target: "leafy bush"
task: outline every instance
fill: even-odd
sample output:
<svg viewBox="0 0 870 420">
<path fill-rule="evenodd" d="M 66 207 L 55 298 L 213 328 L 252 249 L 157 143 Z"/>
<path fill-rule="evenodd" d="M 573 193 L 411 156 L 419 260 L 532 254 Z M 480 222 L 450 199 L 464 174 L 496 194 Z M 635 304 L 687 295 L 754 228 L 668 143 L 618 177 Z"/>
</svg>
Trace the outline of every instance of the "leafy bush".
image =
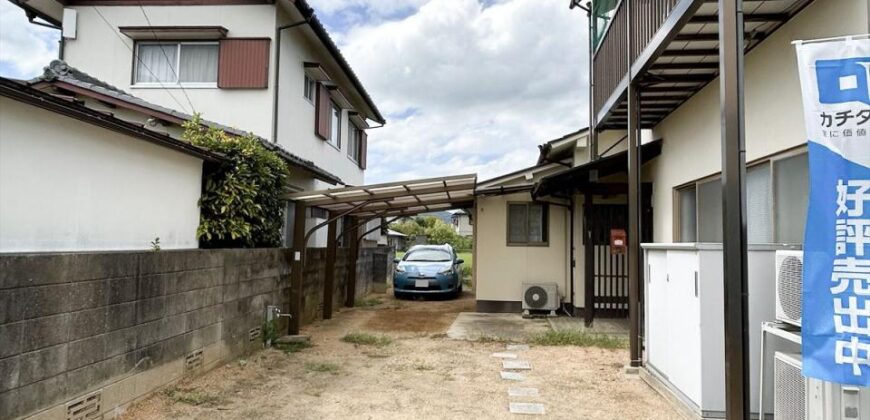
<svg viewBox="0 0 870 420">
<path fill-rule="evenodd" d="M 205 184 L 203 194 L 200 200 L 201 216 L 198 234 L 203 248 L 258 247 L 270 247 L 281 246 L 284 204 L 281 197 L 285 190 L 285 184 L 288 173 L 288 166 L 277 154 L 268 150 L 252 135 L 240 137 L 230 135 L 219 129 L 204 127 L 198 115 L 184 124 L 184 139 L 192 144 L 224 155 L 228 160 L 217 168 L 204 174 Z"/>
<path fill-rule="evenodd" d="M 450 244 L 455 249 L 462 249 L 466 250 L 472 248 L 472 240 L 457 234 L 453 226 L 444 222 L 436 217 L 432 216 L 426 216 L 424 217 L 418 217 L 398 223 L 393 223 L 390 228 L 409 236 L 426 235 L 428 239 L 428 243 L 435 245 Z"/>
</svg>

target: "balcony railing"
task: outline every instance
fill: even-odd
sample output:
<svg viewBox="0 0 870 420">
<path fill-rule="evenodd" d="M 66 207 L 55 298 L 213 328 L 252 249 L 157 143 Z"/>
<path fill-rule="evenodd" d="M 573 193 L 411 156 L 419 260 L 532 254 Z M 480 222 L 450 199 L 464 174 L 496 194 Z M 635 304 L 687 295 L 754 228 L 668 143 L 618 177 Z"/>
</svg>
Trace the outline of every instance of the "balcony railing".
<svg viewBox="0 0 870 420">
<path fill-rule="evenodd" d="M 643 52 L 670 15 L 678 3 L 686 0 L 624 0 L 618 4 L 617 9 L 602 41 L 593 58 L 594 74 L 594 93 L 593 97 L 596 114 L 601 111 L 623 80 L 628 75 L 630 62 L 634 62 Z M 631 13 L 627 19 L 627 5 L 631 2 Z M 630 44 L 630 57 L 626 52 Z"/>
</svg>

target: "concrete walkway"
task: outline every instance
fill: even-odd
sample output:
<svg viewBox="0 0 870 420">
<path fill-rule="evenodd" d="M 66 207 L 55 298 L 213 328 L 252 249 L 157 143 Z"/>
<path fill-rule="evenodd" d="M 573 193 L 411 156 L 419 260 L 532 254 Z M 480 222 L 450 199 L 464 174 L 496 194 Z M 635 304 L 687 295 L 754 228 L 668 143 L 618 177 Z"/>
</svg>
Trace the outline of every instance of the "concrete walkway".
<svg viewBox="0 0 870 420">
<path fill-rule="evenodd" d="M 551 324 L 544 318 L 525 319 L 519 314 L 478 313 L 462 312 L 457 317 L 447 332 L 447 336 L 452 339 L 475 341 L 481 339 L 497 339 L 507 341 L 522 342 L 533 335 L 551 330 Z"/>
<path fill-rule="evenodd" d="M 595 319 L 591 327 L 586 327 L 583 318 L 579 317 L 552 317 L 547 319 L 551 327 L 555 331 L 579 331 L 594 334 L 604 334 L 616 337 L 627 337 L 629 332 L 629 323 L 627 318 L 610 319 L 606 318 L 601 318 Z"/>
</svg>

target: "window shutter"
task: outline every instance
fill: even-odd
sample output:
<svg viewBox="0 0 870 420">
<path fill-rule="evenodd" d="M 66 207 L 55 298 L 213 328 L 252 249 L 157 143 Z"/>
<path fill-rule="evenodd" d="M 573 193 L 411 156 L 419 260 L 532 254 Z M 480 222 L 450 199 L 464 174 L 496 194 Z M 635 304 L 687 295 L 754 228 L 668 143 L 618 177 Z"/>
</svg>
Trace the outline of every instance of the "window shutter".
<svg viewBox="0 0 870 420">
<path fill-rule="evenodd" d="M 268 88 L 268 82 L 270 51 L 270 39 L 221 39 L 220 44 L 218 82 L 218 88 Z"/>
<path fill-rule="evenodd" d="M 315 112 L 315 134 L 320 138 L 326 141 L 330 139 L 331 111 L 331 105 L 329 91 L 323 84 L 317 84 L 317 88 Z"/>
<path fill-rule="evenodd" d="M 367 149 L 367 133 L 363 130 L 359 130 L 359 145 L 358 143 L 359 151 L 359 167 L 364 170 L 366 169 Z"/>
</svg>

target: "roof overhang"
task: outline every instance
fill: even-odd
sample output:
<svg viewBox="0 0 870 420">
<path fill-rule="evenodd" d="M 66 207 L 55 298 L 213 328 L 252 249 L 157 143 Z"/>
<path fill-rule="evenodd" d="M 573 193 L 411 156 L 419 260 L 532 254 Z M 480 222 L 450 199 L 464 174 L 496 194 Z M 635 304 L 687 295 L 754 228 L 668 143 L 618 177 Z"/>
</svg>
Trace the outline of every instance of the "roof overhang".
<svg viewBox="0 0 870 420">
<path fill-rule="evenodd" d="M 585 186 L 597 183 L 598 179 L 615 174 L 627 172 L 628 162 L 627 151 L 623 151 L 575 167 L 557 174 L 545 177 L 538 182 L 532 191 L 533 197 L 540 197 L 562 192 L 572 193 L 578 191 L 582 191 Z M 647 143 L 641 146 L 641 164 L 645 163 L 660 155 L 662 150 L 662 141 L 658 139 Z"/>
<path fill-rule="evenodd" d="M 215 40 L 225 38 L 228 32 L 227 28 L 220 26 L 123 26 L 118 28 L 121 33 L 134 40 Z"/>
<path fill-rule="evenodd" d="M 380 217 L 409 216 L 427 212 L 469 207 L 473 206 L 475 189 L 477 178 L 476 174 L 460 175 L 420 179 L 315 191 L 307 191 L 289 195 L 287 199 L 313 207 L 322 208 L 335 214 L 368 218 Z"/>
</svg>

